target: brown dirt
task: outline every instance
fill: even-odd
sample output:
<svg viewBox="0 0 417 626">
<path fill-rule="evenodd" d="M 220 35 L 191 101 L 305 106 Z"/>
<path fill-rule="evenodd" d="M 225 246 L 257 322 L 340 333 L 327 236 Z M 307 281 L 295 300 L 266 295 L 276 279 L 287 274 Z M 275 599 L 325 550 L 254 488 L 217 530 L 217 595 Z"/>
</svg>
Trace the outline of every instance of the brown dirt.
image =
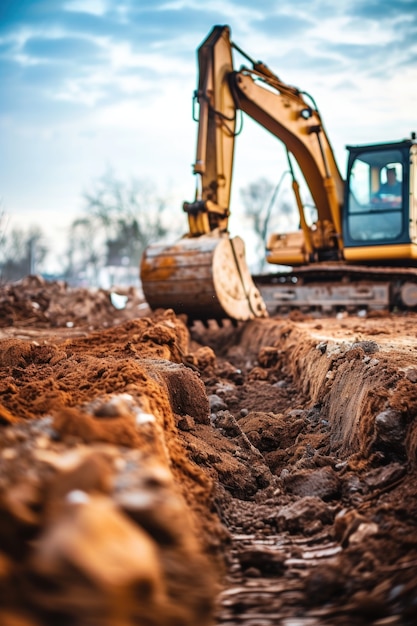
<svg viewBox="0 0 417 626">
<path fill-rule="evenodd" d="M 417 318 L 416 314 L 315 320 L 299 315 L 291 319 L 256 320 L 237 327 L 188 327 L 170 311 L 149 312 L 136 290 L 128 290 L 126 307 L 115 309 L 110 291 L 69 290 L 63 283 L 48 283 L 33 277 L 0 290 L 0 624 L 7 626 L 177 626 L 205 625 L 288 626 L 414 624 L 417 611 L 417 521 L 416 474 L 417 436 Z"/>
</svg>

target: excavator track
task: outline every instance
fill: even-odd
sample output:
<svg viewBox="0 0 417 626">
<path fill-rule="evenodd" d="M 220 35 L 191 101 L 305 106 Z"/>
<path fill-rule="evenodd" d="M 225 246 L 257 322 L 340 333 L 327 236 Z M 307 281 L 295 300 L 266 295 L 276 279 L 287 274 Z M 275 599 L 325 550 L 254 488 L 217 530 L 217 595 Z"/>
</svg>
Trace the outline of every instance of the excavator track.
<svg viewBox="0 0 417 626">
<path fill-rule="evenodd" d="M 230 238 L 226 234 L 222 236 L 205 235 L 193 238 L 187 237 L 181 239 L 173 245 L 155 244 L 148 246 L 142 258 L 140 272 L 144 295 L 150 307 L 154 310 L 158 308 L 171 308 L 178 314 L 186 314 L 188 322 L 229 319 L 241 321 L 267 316 L 266 307 L 258 290 L 254 284 L 245 262 L 245 250 L 243 241 L 238 237 Z"/>
<path fill-rule="evenodd" d="M 296 310 L 306 313 L 325 314 L 335 314 L 342 311 L 353 313 L 363 310 L 370 311 L 417 310 L 417 268 L 405 268 L 354 266 L 344 264 L 326 265 L 320 268 L 316 265 L 299 267 L 293 271 L 253 276 L 254 281 L 260 292 L 270 315 L 284 314 Z"/>
</svg>

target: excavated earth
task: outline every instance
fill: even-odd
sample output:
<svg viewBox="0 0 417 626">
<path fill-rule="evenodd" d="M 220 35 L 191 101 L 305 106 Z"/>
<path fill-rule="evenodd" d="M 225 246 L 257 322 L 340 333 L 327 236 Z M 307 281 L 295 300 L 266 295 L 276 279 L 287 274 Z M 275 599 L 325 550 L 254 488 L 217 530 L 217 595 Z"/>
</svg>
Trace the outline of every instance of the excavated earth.
<svg viewBox="0 0 417 626">
<path fill-rule="evenodd" d="M 0 625 L 7 626 L 227 626 L 414 625 L 417 621 L 417 314 L 398 314 L 318 319 L 302 316 L 257 320 L 236 326 L 188 326 L 170 310 L 151 312 L 137 291 L 72 290 L 63 283 L 32 277 L 0 288 Z"/>
</svg>

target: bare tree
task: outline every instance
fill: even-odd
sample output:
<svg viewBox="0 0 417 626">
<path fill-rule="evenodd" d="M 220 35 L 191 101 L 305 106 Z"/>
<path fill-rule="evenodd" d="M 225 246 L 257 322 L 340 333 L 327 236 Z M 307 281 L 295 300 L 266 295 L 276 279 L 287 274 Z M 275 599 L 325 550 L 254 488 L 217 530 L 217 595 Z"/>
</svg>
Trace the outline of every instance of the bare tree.
<svg viewBox="0 0 417 626">
<path fill-rule="evenodd" d="M 41 271 L 43 263 L 48 253 L 48 248 L 42 230 L 36 226 L 31 226 L 29 229 L 13 228 L 8 231 L 7 218 L 3 212 L 0 217 L 0 275 L 2 282 L 10 282 L 18 280 L 28 275 L 37 273 Z"/>
<path fill-rule="evenodd" d="M 120 281 L 132 280 L 132 276 L 138 280 L 138 267 L 143 251 L 150 242 L 161 240 L 169 234 L 176 236 L 168 219 L 167 210 L 167 201 L 159 196 L 150 182 L 134 178 L 127 182 L 117 179 L 111 170 L 93 184 L 92 190 L 84 193 L 85 216 L 74 221 L 71 227 L 66 272 L 67 279 L 75 281 L 84 280 L 98 285 L 100 272 L 103 267 L 112 268 L 111 272 Z"/>
<path fill-rule="evenodd" d="M 102 235 L 95 227 L 94 221 L 85 216 L 74 220 L 70 227 L 68 237 L 68 246 L 65 271 L 64 269 L 64 276 L 70 283 L 99 285 L 99 270 L 104 264 L 105 258 L 104 249 L 104 243 Z"/>
<path fill-rule="evenodd" d="M 273 185 L 269 180 L 262 178 L 250 184 L 245 188 L 241 189 L 241 196 L 245 212 L 245 216 L 249 221 L 253 232 L 256 238 L 255 244 L 258 258 L 258 272 L 264 269 L 266 261 L 265 256 L 265 250 L 270 229 L 271 223 L 277 224 L 281 222 L 277 217 L 281 218 L 289 215 L 293 213 L 293 206 L 289 203 L 281 200 L 279 206 L 277 201 L 280 190 L 285 177 L 290 172 L 287 170 L 282 173 L 277 185 Z"/>
</svg>

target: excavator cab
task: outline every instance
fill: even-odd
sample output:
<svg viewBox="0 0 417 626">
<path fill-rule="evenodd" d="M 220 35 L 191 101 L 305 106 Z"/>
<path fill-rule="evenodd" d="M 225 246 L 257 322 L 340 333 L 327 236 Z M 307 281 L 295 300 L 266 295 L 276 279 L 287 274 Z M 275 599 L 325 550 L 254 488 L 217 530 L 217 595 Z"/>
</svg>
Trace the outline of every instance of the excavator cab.
<svg viewBox="0 0 417 626">
<path fill-rule="evenodd" d="M 417 265 L 416 213 L 416 143 L 412 140 L 405 140 L 400 142 L 360 146 L 348 146 L 349 154 L 342 228 L 344 247 L 344 256 L 347 261 L 370 263 L 391 264 L 395 261 L 402 264 Z"/>
</svg>

